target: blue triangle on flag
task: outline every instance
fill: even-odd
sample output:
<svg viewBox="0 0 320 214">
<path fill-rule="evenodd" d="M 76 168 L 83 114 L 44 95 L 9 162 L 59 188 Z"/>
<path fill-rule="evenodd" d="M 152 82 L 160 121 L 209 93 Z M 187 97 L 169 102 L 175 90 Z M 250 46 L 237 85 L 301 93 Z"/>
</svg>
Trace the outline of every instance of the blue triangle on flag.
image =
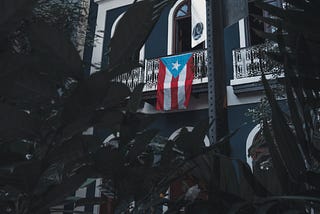
<svg viewBox="0 0 320 214">
<path fill-rule="evenodd" d="M 186 64 L 189 60 L 192 55 L 192 53 L 188 53 L 186 54 L 178 55 L 166 57 L 164 57 L 160 59 L 173 76 L 175 78 L 178 76 Z"/>
</svg>

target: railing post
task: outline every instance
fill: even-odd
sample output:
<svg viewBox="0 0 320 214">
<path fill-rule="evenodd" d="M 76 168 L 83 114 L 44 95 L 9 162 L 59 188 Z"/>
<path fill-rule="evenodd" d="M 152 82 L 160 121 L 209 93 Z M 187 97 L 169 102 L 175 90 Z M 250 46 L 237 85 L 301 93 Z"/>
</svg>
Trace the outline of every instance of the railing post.
<svg viewBox="0 0 320 214">
<path fill-rule="evenodd" d="M 147 61 L 145 58 L 144 62 L 145 66 L 144 67 L 144 74 L 143 81 L 145 84 L 144 89 L 144 91 L 147 85 L 147 81 L 146 83 L 147 79 L 146 78 L 147 74 L 147 70 L 146 72 L 147 68 Z"/>
<path fill-rule="evenodd" d="M 236 78 L 237 78 L 237 63 L 238 61 L 237 56 L 237 52 L 234 50 L 232 50 L 233 62 L 233 77 Z"/>
</svg>

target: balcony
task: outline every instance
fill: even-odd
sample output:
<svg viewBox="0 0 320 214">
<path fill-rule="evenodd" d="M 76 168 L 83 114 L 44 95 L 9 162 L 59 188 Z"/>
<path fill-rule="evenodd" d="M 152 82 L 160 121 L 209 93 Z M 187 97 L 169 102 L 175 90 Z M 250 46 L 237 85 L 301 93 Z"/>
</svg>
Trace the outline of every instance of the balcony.
<svg viewBox="0 0 320 214">
<path fill-rule="evenodd" d="M 145 84 L 143 91 L 144 93 L 144 98 L 151 98 L 155 97 L 157 86 L 157 81 L 159 70 L 159 57 L 154 59 L 149 59 L 145 60 L 144 64 L 145 64 L 144 68 L 139 68 L 135 69 L 129 73 L 124 74 L 117 77 L 115 81 L 124 83 L 129 86 L 131 90 L 138 84 L 144 82 Z M 205 50 L 197 51 L 191 53 L 193 54 L 194 66 L 193 92 L 198 92 L 207 91 L 207 84 L 208 80 L 207 69 L 207 51 Z"/>
<path fill-rule="evenodd" d="M 266 78 L 271 80 L 275 78 L 276 75 L 281 77 L 282 66 L 278 63 L 268 57 L 267 52 L 277 51 L 278 47 L 276 43 L 267 42 L 267 43 L 262 44 L 233 50 L 232 54 L 233 56 L 233 63 L 234 79 L 230 81 L 230 85 L 233 86 L 234 92 L 236 94 L 240 93 L 258 91 L 263 90 L 263 87 L 261 83 L 261 75 L 262 73 L 266 74 Z"/>
</svg>

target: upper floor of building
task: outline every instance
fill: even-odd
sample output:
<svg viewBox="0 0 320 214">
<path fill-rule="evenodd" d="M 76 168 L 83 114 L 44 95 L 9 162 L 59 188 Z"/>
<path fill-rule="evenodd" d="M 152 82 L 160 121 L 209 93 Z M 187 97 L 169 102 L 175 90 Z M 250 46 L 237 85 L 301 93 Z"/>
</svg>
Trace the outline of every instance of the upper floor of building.
<svg viewBox="0 0 320 214">
<path fill-rule="evenodd" d="M 143 66 L 116 78 L 116 81 L 124 82 L 132 88 L 140 82 L 146 83 L 144 90 L 145 98 L 153 98 L 155 94 L 159 69 L 159 58 L 166 56 L 190 52 L 192 53 L 194 65 L 193 93 L 206 93 L 208 80 L 207 57 L 207 40 L 206 40 L 194 47 L 191 46 L 192 34 L 191 24 L 192 20 L 192 0 L 177 0 L 172 6 L 164 9 L 160 18 L 145 43 L 141 48 L 139 55 L 139 60 Z M 253 97 L 253 100 L 258 101 L 256 93 L 263 90 L 260 80 L 260 76 L 262 72 L 268 74 L 269 78 L 272 78 L 272 73 L 279 73 L 281 66 L 276 65 L 267 57 L 266 52 L 277 48 L 274 43 L 268 42 L 256 35 L 254 31 L 257 30 L 268 32 L 272 32 L 276 29 L 267 24 L 259 22 L 254 16 L 248 16 L 235 24 L 226 28 L 224 31 L 225 63 L 226 73 L 226 82 L 230 105 L 242 103 L 231 99 L 237 99 L 243 97 Z M 94 38 L 95 44 L 89 57 L 92 65 L 87 72 L 92 73 L 107 66 L 108 62 L 108 45 L 115 31 L 118 22 L 129 7 L 133 4 L 134 0 L 94 0 L 94 6 L 96 14 L 95 19 L 95 36 Z M 269 16 L 271 15 L 255 6 L 254 2 L 249 1 L 248 4 L 249 13 L 262 16 Z M 269 3 L 279 7 L 283 7 L 283 0 L 265 0 Z"/>
</svg>

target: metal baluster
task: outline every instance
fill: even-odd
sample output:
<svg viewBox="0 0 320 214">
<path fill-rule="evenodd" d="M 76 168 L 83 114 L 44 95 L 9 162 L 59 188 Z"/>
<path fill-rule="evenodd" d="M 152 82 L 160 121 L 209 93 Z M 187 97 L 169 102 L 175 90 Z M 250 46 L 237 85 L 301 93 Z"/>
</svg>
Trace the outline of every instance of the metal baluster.
<svg viewBox="0 0 320 214">
<path fill-rule="evenodd" d="M 197 57 L 196 53 L 194 53 L 192 54 L 193 62 L 193 69 L 194 79 L 196 79 L 197 67 Z"/>
</svg>

